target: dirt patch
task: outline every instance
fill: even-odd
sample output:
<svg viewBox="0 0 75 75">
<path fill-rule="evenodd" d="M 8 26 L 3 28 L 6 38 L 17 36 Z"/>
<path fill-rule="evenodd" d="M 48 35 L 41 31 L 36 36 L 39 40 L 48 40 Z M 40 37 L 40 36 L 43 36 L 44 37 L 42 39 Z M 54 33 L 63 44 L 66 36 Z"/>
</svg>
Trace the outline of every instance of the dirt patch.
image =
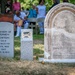
<svg viewBox="0 0 75 75">
<path fill-rule="evenodd" d="M 44 64 L 40 63 L 36 60 L 32 61 L 11 61 L 3 60 L 5 61 L 1 60 L 0 61 L 0 75 L 75 75 L 75 64 L 59 64 L 45 63 Z"/>
<path fill-rule="evenodd" d="M 36 44 L 44 44 L 44 41 L 42 40 L 34 40 L 33 43 Z"/>
</svg>

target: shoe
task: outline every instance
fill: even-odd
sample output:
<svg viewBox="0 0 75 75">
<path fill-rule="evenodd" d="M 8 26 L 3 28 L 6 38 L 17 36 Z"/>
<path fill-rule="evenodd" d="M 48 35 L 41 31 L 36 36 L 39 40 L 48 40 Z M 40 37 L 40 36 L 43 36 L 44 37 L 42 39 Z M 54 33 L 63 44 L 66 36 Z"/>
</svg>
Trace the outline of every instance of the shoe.
<svg viewBox="0 0 75 75">
<path fill-rule="evenodd" d="M 15 37 L 20 37 L 16 35 Z"/>
<path fill-rule="evenodd" d="M 45 34 L 42 32 L 40 32 L 40 34 Z"/>
</svg>

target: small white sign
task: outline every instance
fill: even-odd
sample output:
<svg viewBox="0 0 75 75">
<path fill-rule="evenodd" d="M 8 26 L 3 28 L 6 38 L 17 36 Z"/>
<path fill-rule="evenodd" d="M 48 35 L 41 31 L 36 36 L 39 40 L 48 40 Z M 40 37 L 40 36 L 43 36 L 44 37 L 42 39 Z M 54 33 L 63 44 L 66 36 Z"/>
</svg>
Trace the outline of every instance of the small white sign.
<svg viewBox="0 0 75 75">
<path fill-rule="evenodd" d="M 21 59 L 24 60 L 33 60 L 33 39 L 32 35 L 33 35 L 32 29 L 22 29 L 21 32 Z"/>
<path fill-rule="evenodd" d="M 32 29 L 22 29 L 21 32 L 21 41 L 29 41 L 33 39 L 32 34 Z"/>
</svg>

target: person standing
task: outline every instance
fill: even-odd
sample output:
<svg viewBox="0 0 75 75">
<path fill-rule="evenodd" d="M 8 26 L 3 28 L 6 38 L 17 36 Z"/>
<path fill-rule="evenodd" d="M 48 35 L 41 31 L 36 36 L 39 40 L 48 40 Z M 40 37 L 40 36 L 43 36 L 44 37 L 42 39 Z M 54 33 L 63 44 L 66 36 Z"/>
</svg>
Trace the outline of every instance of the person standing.
<svg viewBox="0 0 75 75">
<path fill-rule="evenodd" d="M 14 2 L 12 6 L 13 12 L 15 12 L 17 10 L 21 10 L 21 6 L 20 2 L 17 2 L 17 0 L 14 0 Z"/>
<path fill-rule="evenodd" d="M 46 14 L 46 6 L 44 5 L 45 1 L 46 0 L 39 0 L 39 4 L 36 9 L 37 13 L 37 19 L 40 18 L 45 18 Z M 39 23 L 40 33 L 40 34 L 44 34 L 44 22 L 39 22 L 38 25 Z"/>
<path fill-rule="evenodd" d="M 53 0 L 53 4 L 49 9 L 49 10 L 61 2 L 58 0 Z"/>
</svg>

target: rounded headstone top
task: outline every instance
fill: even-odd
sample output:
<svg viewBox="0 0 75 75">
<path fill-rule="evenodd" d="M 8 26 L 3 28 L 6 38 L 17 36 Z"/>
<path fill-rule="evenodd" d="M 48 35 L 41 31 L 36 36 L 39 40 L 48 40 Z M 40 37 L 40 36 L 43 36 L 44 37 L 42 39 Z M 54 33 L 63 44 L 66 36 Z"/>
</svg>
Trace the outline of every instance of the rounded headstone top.
<svg viewBox="0 0 75 75">
<path fill-rule="evenodd" d="M 74 5 L 70 3 L 61 3 L 55 6 L 47 13 L 44 24 L 44 27 L 49 29 L 52 28 L 60 28 L 64 29 L 69 32 L 72 33 L 70 32 L 74 32 L 75 34 L 75 5 Z"/>
</svg>

